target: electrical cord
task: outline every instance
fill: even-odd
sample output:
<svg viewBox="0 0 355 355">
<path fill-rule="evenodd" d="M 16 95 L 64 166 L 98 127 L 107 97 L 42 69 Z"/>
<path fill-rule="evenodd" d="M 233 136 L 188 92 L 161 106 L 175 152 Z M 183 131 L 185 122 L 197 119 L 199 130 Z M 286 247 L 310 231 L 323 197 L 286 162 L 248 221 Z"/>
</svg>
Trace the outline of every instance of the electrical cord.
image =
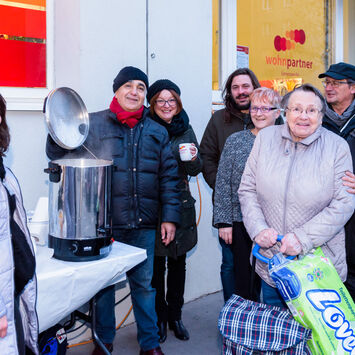
<svg viewBox="0 0 355 355">
<path fill-rule="evenodd" d="M 85 326 L 87 322 L 85 320 L 81 325 L 76 328 L 68 330 L 67 332 L 66 330 L 66 334 L 69 334 L 78 330 L 84 326 L 84 324 Z"/>
<path fill-rule="evenodd" d="M 133 307 L 131 306 L 128 312 L 120 323 L 116 328 L 116 331 L 120 329 L 123 324 L 128 317 L 131 312 Z M 69 348 L 87 344 L 92 343 L 93 341 L 91 338 L 90 340 L 81 342 L 80 343 L 68 345 L 67 348 Z M 88 323 L 85 320 L 84 323 L 77 327 L 78 328 L 72 329 L 67 331 L 66 334 L 72 333 L 78 330 Z M 131 293 L 128 293 L 128 294 L 118 301 L 115 305 L 116 306 L 121 303 L 129 297 Z M 91 314 L 88 315 L 91 316 Z M 65 327 L 66 323 L 64 326 Z"/>
<path fill-rule="evenodd" d="M 115 302 L 115 306 L 116 306 L 121 303 L 128 298 L 131 294 L 130 291 L 128 294 L 121 299 L 116 303 Z"/>
<path fill-rule="evenodd" d="M 116 331 L 119 330 L 126 320 L 130 314 L 133 308 L 133 305 L 131 305 L 127 313 L 120 323 L 117 325 L 116 330 Z M 67 349 L 72 348 L 83 345 L 89 344 L 93 342 L 93 339 L 92 339 L 85 341 L 74 344 L 67 345 Z M 76 330 L 83 326 L 86 322 L 76 329 Z M 127 296 L 124 297 L 128 297 L 128 294 Z"/>
<path fill-rule="evenodd" d="M 202 199 L 200 187 L 198 178 L 196 175 L 196 181 L 198 189 L 199 201 L 199 214 L 198 219 L 196 223 L 196 226 L 198 226 L 201 218 L 202 210 Z"/>
<path fill-rule="evenodd" d="M 202 199 L 200 187 L 197 175 L 196 177 L 196 181 L 198 189 L 199 201 L 199 215 L 196 224 L 196 226 L 198 226 L 201 219 L 202 209 Z M 133 308 L 133 305 L 131 305 L 127 313 L 120 323 L 116 326 L 116 331 L 119 330 L 126 320 L 130 314 Z M 83 345 L 89 344 L 93 342 L 93 338 L 89 340 L 85 341 L 74 344 L 71 344 L 67 346 L 67 348 L 71 348 Z M 118 301 L 115 305 L 116 306 L 121 303 L 129 297 L 131 293 L 128 293 L 128 294 Z M 85 321 L 84 323 L 75 329 L 73 330 L 67 331 L 67 334 L 75 331 L 79 329 L 84 326 L 86 323 Z"/>
</svg>

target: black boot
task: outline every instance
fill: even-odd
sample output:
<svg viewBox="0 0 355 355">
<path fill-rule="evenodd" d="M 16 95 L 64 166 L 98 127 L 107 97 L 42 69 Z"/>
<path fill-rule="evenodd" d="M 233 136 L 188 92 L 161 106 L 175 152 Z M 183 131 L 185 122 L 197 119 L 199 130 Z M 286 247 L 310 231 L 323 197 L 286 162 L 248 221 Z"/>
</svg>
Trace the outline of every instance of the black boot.
<svg viewBox="0 0 355 355">
<path fill-rule="evenodd" d="M 167 322 L 165 321 L 161 321 L 163 322 L 158 321 L 157 325 L 158 327 L 159 343 L 164 343 L 166 341 L 167 337 Z"/>
<path fill-rule="evenodd" d="M 177 320 L 173 321 L 169 321 L 169 329 L 174 331 L 175 337 L 181 340 L 189 340 L 189 334 L 187 330 L 184 325 L 183 326 L 182 320 Z"/>
</svg>

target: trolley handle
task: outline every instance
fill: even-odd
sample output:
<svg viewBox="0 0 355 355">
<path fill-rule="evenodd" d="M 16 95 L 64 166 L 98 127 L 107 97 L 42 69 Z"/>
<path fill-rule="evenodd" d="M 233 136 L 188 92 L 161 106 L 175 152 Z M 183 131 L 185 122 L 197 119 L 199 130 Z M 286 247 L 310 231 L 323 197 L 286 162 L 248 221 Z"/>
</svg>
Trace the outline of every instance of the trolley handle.
<svg viewBox="0 0 355 355">
<path fill-rule="evenodd" d="M 260 246 L 257 244 L 256 244 L 253 249 L 252 252 L 253 256 L 254 256 L 258 259 L 268 264 L 270 260 L 270 259 L 266 257 L 261 254 L 260 253 Z M 277 237 L 277 241 L 281 241 L 284 236 L 282 235 L 278 235 Z M 286 256 L 288 257 L 286 258 L 291 260 L 295 258 L 295 256 Z"/>
</svg>

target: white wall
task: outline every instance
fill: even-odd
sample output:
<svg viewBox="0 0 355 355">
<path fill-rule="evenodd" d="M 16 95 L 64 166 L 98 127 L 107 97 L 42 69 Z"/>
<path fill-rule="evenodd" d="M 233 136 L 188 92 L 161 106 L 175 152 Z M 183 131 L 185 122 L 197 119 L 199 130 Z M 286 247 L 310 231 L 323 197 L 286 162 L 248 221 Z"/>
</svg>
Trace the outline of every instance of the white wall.
<svg viewBox="0 0 355 355">
<path fill-rule="evenodd" d="M 112 81 L 122 66 L 133 65 L 148 71 L 150 83 L 159 78 L 168 78 L 176 82 L 182 90 L 182 100 L 199 141 L 211 114 L 211 31 L 212 12 L 210 0 L 181 1 L 149 0 L 148 49 L 146 34 L 146 1 L 88 0 L 57 0 L 55 4 L 54 41 L 55 87 L 68 86 L 79 92 L 90 112 L 107 108 L 113 96 Z M 48 194 L 47 176 L 42 172 L 48 163 L 44 153 L 46 133 L 41 112 L 12 111 L 8 113 L 12 139 L 10 152 L 6 161 L 18 177 L 23 191 L 25 206 L 29 210 L 34 208 L 38 198 Z M 221 288 L 219 273 L 220 261 L 220 253 L 217 236 L 211 225 L 211 193 L 200 173 L 199 178 L 202 197 L 202 217 L 198 228 L 199 234 L 198 246 L 190 252 L 187 263 L 186 302 L 204 294 L 213 292 Z M 199 209 L 199 201 L 196 180 L 194 177 L 191 181 L 192 192 L 197 201 L 196 208 L 198 215 Z M 124 303 L 119 310 L 119 319 L 128 310 L 129 304 Z M 126 288 L 118 292 L 118 298 L 128 292 Z M 155 51 L 156 57 L 154 61 L 150 56 L 151 51 Z M 85 333 L 84 337 L 89 337 L 90 333 Z"/>
<path fill-rule="evenodd" d="M 5 164 L 13 170 L 21 185 L 26 210 L 33 210 L 39 197 L 48 195 L 48 190 L 47 175 L 42 171 L 47 165 L 47 161 L 44 150 L 46 135 L 45 126 L 41 112 L 11 111 L 7 111 L 7 118 L 11 136 L 10 147 L 5 159 Z"/>
</svg>

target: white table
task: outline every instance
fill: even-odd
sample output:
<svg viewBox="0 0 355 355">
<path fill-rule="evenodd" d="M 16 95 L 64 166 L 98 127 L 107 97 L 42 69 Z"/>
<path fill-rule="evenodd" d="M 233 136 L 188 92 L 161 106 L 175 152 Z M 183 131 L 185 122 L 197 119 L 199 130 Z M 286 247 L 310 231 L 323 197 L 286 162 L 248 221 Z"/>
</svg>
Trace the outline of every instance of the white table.
<svg viewBox="0 0 355 355">
<path fill-rule="evenodd" d="M 36 257 L 36 270 L 38 287 L 37 308 L 39 323 L 39 333 L 54 325 L 87 302 L 100 290 L 110 285 L 117 283 L 125 278 L 125 273 L 133 267 L 146 259 L 146 252 L 145 250 L 114 241 L 112 247 L 112 251 L 108 256 L 100 260 L 85 262 L 71 262 L 63 261 L 52 258 L 53 250 L 46 247 L 41 247 L 37 246 Z"/>
</svg>

